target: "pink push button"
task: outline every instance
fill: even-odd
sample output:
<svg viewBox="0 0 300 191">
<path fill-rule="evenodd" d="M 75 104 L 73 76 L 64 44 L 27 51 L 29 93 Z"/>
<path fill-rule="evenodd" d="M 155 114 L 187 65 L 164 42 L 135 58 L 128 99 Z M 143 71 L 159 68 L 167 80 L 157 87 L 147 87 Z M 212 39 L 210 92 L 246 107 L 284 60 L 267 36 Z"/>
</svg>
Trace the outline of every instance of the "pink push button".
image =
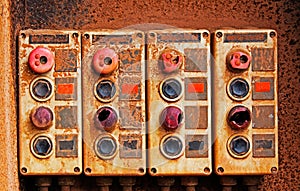
<svg viewBox="0 0 300 191">
<path fill-rule="evenodd" d="M 234 52 L 231 57 L 230 63 L 230 67 L 233 69 L 241 70 L 245 70 L 249 67 L 251 59 L 251 57 L 246 54 L 242 52 Z"/>
<path fill-rule="evenodd" d="M 104 49 L 97 50 L 95 54 L 94 55 L 92 64 L 95 71 L 100 74 L 109 74 L 111 73 L 117 68 L 118 64 L 118 56 L 115 52 L 114 50 L 107 48 L 102 48 Z"/>
<path fill-rule="evenodd" d="M 177 71 L 180 67 L 183 61 L 183 57 L 180 54 L 180 53 L 174 50 L 168 50 L 161 54 L 162 60 L 162 68 L 163 72 L 167 73 L 171 73 Z"/>
<path fill-rule="evenodd" d="M 51 70 L 54 64 L 54 57 L 52 53 L 49 49 L 42 47 L 38 47 L 33 50 L 30 53 L 28 61 L 30 69 L 34 72 L 40 74 L 45 73 Z"/>
</svg>

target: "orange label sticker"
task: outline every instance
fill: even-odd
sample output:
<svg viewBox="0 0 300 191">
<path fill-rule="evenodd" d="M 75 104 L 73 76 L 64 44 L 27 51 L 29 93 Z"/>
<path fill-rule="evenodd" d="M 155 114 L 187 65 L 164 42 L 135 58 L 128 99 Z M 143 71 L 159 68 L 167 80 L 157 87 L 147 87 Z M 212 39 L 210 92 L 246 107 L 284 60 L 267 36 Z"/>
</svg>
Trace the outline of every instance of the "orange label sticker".
<svg viewBox="0 0 300 191">
<path fill-rule="evenodd" d="M 258 92 L 270 92 L 271 88 L 271 86 L 270 82 L 256 82 L 255 85 L 255 91 Z"/>
<path fill-rule="evenodd" d="M 122 84 L 122 94 L 138 94 L 139 84 Z"/>
<path fill-rule="evenodd" d="M 57 91 L 58 94 L 73 94 L 74 90 L 74 84 L 58 84 Z"/>
<path fill-rule="evenodd" d="M 204 83 L 189 83 L 188 86 L 188 93 L 203 93 L 204 91 Z"/>
</svg>

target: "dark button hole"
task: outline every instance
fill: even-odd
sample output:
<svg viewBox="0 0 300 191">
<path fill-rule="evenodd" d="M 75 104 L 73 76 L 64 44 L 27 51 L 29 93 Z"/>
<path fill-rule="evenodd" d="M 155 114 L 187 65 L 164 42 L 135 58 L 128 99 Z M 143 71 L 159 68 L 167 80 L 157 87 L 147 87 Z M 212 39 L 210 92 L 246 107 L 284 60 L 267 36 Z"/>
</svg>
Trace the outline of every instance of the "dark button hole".
<svg viewBox="0 0 300 191">
<path fill-rule="evenodd" d="M 235 121 L 238 125 L 242 125 L 243 124 L 247 121 L 250 121 L 250 116 L 248 112 L 246 111 L 239 111 L 241 112 L 237 112 L 232 115 L 229 120 L 230 121 Z"/>
<path fill-rule="evenodd" d="M 40 63 L 42 64 L 46 64 L 47 62 L 47 57 L 45 56 L 41 56 L 40 59 Z"/>
<path fill-rule="evenodd" d="M 108 110 L 105 109 L 101 111 L 98 116 L 99 121 L 101 121 L 101 122 L 107 119 L 109 116 L 111 112 Z"/>
<path fill-rule="evenodd" d="M 248 57 L 244 55 L 240 56 L 240 59 L 241 63 L 246 63 L 248 61 Z"/>
<path fill-rule="evenodd" d="M 112 63 L 112 59 L 109 57 L 105 57 L 104 60 L 104 64 L 109 65 L 113 64 Z"/>
</svg>

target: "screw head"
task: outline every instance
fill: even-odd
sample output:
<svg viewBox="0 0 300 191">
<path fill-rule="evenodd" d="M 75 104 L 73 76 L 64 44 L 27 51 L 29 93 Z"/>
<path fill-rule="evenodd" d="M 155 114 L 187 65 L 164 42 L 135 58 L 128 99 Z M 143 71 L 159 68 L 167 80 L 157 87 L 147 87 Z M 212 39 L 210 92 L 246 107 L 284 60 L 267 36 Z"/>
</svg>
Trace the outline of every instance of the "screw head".
<svg viewBox="0 0 300 191">
<path fill-rule="evenodd" d="M 182 93 L 182 89 L 181 85 L 179 81 L 175 79 L 169 79 L 165 81 L 164 81 L 161 87 L 161 90 L 164 96 L 169 99 L 174 99 L 178 98 L 181 94 Z"/>
<path fill-rule="evenodd" d="M 37 98 L 42 99 L 46 99 L 50 96 L 52 91 L 52 87 L 51 83 L 48 80 L 44 79 L 37 79 L 39 80 L 35 81 L 32 87 L 32 92 Z"/>
</svg>

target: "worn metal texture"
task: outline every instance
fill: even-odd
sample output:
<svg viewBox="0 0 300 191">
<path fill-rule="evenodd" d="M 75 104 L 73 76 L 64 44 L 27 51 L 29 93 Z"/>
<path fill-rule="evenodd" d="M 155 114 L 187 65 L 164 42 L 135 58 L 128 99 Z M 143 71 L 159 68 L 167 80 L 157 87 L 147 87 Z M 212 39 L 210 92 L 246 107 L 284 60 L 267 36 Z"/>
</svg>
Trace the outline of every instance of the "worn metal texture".
<svg viewBox="0 0 300 191">
<path fill-rule="evenodd" d="M 28 30 L 26 31 L 21 31 L 19 37 L 19 69 L 19 132 L 18 136 L 19 144 L 19 155 L 20 173 L 24 175 L 37 175 L 54 174 L 58 175 L 75 174 L 80 174 L 82 170 L 82 143 L 81 139 L 82 135 L 81 124 L 81 56 L 80 35 L 75 31 L 47 31 L 43 30 L 35 31 Z M 62 51 L 66 53 L 61 54 Z"/>
<path fill-rule="evenodd" d="M 16 63 L 16 39 L 20 29 L 101 29 L 99 28 L 119 29 L 130 25 L 146 23 L 158 23 L 187 28 L 205 28 L 211 31 L 224 27 L 243 28 L 270 28 L 276 30 L 278 35 L 278 101 L 279 135 L 279 172 L 275 175 L 264 176 L 261 180 L 259 187 L 260 191 L 273 190 L 297 190 L 300 183 L 299 164 L 300 157 L 298 150 L 300 144 L 299 115 L 299 58 L 299 27 L 300 2 L 296 0 L 257 0 L 253 1 L 241 0 L 234 0 L 226 2 L 220 0 L 214 1 L 192 1 L 186 0 L 158 1 L 118 1 L 66 0 L 46 2 L 35 0 L 20 0 L 11 2 L 11 15 L 12 23 L 11 32 L 13 38 L 9 39 L 6 32 L 5 40 L 10 41 L 11 49 L 4 47 L 5 52 L 10 51 L 12 55 L 12 63 Z M 9 106 L 3 108 L 3 112 L 10 116 L 10 129 L 14 138 L 6 140 L 8 144 L 16 146 L 16 133 L 15 122 L 16 118 L 15 107 L 9 107 L 14 104 L 17 84 L 15 78 L 16 74 L 16 64 L 11 64 L 12 68 L 8 67 L 1 67 L 6 70 L 1 72 L 3 77 L 10 73 L 9 82 L 10 86 L 5 89 L 7 83 L 2 83 L 3 94 L 10 96 L 11 101 L 7 100 Z M 156 179 L 146 176 L 137 179 L 135 190 L 158 190 Z M 220 179 L 216 176 L 212 176 L 199 178 L 199 184 L 197 188 L 201 190 L 204 184 L 214 190 L 222 190 L 216 182 Z M 79 187 L 83 190 L 90 190 L 95 180 L 80 176 L 81 181 L 71 188 Z M 25 182 L 25 185 L 34 190 L 33 178 L 28 177 L 24 180 L 21 176 L 21 182 Z M 11 182 L 5 176 L 0 180 L 13 187 L 9 190 L 14 190 L 16 184 Z M 176 180 L 172 190 L 184 190 Z M 10 160 L 15 166 L 15 170 L 10 170 L 10 173 L 16 173 L 16 155 Z M 111 187 L 115 190 L 121 190 L 117 183 Z M 5 153 L 10 152 L 7 148 L 3 148 Z M 4 140 L 4 134 L 1 134 L 1 140 Z M 238 190 L 235 186 L 232 190 Z M 1 156 L 11 156 L 3 154 Z M 244 187 L 239 187 L 241 191 Z"/>
<path fill-rule="evenodd" d="M 215 172 L 220 175 L 251 175 L 276 173 L 278 168 L 278 121 L 277 114 L 278 110 L 277 91 L 277 40 L 276 33 L 271 30 L 265 30 L 219 30 L 215 32 L 213 55 L 215 63 L 213 72 L 214 76 L 212 84 L 214 88 L 213 103 L 214 101 L 213 115 L 214 129 L 215 135 L 214 150 Z M 264 107 L 269 106 L 273 108 L 273 114 L 267 116 L 266 120 L 270 119 L 271 124 L 265 127 L 255 127 L 259 116 L 252 118 L 252 107 Z M 247 85 L 252 87 L 246 90 L 244 94 L 236 99 L 229 90 L 229 87 L 237 86 L 240 91 L 243 91 L 242 85 L 233 84 L 231 80 L 237 78 L 246 80 Z M 231 61 L 236 61 L 235 56 L 242 50 L 250 52 L 248 59 L 245 54 L 231 72 L 231 66 L 224 62 L 230 62 L 226 57 L 231 57 Z M 249 141 L 249 148 L 244 147 L 246 152 L 234 153 L 234 149 L 238 151 L 243 151 L 242 147 L 238 147 L 242 144 L 242 139 L 236 139 L 233 137 L 239 137 L 243 136 L 245 141 Z M 232 108 L 237 107 L 249 108 L 250 119 L 247 118 L 247 112 L 241 110 L 231 114 Z M 265 64 L 264 60 L 273 60 L 271 70 L 263 67 L 259 67 L 255 68 L 256 64 L 260 66 Z M 262 60 L 259 63 L 250 61 L 251 64 L 246 69 L 240 70 L 235 69 L 240 66 L 247 65 L 250 59 Z M 275 154 L 266 156 L 264 153 L 258 154 L 257 150 L 269 151 Z M 242 125 L 236 124 L 238 128 L 234 127 L 230 120 L 232 120 L 236 123 L 245 123 Z M 254 55 L 250 53 L 254 50 L 260 49 L 259 54 Z M 273 54 L 264 54 L 266 49 L 271 49 Z M 270 142 L 270 146 L 261 143 L 266 141 Z M 260 148 L 256 145 L 261 141 Z M 268 135 L 275 137 L 271 140 Z M 237 145 L 232 147 L 231 143 Z M 264 59 L 256 58 L 259 57 Z"/>
<path fill-rule="evenodd" d="M 83 53 L 82 51 L 83 65 L 82 69 L 83 81 L 83 116 L 84 136 L 83 140 L 84 148 L 84 171 L 86 175 L 93 176 L 97 176 L 134 175 L 138 176 L 146 174 L 146 157 L 145 90 L 145 79 L 144 58 L 145 54 L 144 35 L 141 31 L 131 30 L 126 31 L 102 30 L 83 33 L 82 39 Z"/>
<path fill-rule="evenodd" d="M 171 30 L 149 31 L 147 41 L 147 54 L 148 58 L 147 67 L 147 91 L 148 135 L 148 149 L 149 173 L 154 176 L 191 175 L 208 175 L 212 172 L 211 143 L 211 91 L 210 82 L 211 78 L 210 71 L 210 38 L 208 30 Z M 169 114 L 173 117 L 162 119 L 165 111 L 172 107 L 178 109 L 183 113 L 177 116 L 171 108 Z M 194 111 L 193 115 L 197 115 L 197 119 L 208 122 L 200 127 L 199 122 L 192 117 L 191 110 Z M 195 57 L 193 52 L 196 52 L 199 57 Z M 178 143 L 178 148 L 174 147 Z"/>
</svg>

